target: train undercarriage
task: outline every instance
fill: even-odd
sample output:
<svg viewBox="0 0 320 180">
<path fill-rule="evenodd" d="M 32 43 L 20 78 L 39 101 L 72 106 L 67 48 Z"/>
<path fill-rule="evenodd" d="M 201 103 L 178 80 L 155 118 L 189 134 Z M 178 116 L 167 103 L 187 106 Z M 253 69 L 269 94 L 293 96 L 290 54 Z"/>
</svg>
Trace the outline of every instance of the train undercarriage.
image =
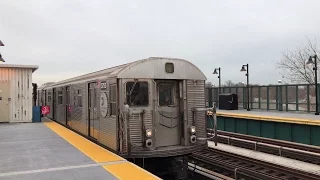
<svg viewBox="0 0 320 180">
<path fill-rule="evenodd" d="M 127 159 L 131 162 L 135 164 L 157 176 L 165 180 L 185 180 L 187 179 L 188 169 L 188 155 L 184 155 L 182 156 L 167 157 L 155 158 L 139 158 L 131 159 L 133 158 Z"/>
</svg>

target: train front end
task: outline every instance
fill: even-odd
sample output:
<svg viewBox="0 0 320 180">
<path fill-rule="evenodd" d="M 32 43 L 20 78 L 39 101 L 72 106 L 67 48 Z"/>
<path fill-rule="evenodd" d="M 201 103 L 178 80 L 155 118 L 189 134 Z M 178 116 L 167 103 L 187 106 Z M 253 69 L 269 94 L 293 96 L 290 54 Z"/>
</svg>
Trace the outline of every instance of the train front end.
<svg viewBox="0 0 320 180">
<path fill-rule="evenodd" d="M 119 98 L 124 100 L 123 105 L 120 109 L 122 119 L 121 128 L 122 142 L 120 148 L 124 156 L 135 159 L 142 159 L 142 164 L 147 169 L 147 164 L 151 164 L 154 169 L 156 164 L 161 168 L 170 167 L 174 169 L 181 169 L 177 172 L 181 177 L 185 177 L 187 169 L 187 156 L 195 151 L 201 150 L 207 147 L 207 123 L 206 118 L 208 110 L 215 112 L 215 109 L 207 109 L 205 105 L 205 82 L 206 78 L 200 70 L 188 61 L 178 59 L 158 58 L 153 58 L 142 62 L 138 65 L 131 67 L 127 73 L 123 73 L 119 81 L 122 86 Z M 173 164 L 179 167 L 172 167 Z"/>
</svg>

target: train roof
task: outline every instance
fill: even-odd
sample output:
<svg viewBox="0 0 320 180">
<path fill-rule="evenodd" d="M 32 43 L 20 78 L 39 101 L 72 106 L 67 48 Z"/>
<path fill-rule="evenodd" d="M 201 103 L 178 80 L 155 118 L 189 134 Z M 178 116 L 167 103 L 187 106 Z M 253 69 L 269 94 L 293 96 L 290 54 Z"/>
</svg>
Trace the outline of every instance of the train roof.
<svg viewBox="0 0 320 180">
<path fill-rule="evenodd" d="M 200 69 L 190 62 L 182 59 L 173 58 L 155 57 L 151 57 L 149 58 L 140 60 L 117 66 L 86 74 L 68 79 L 58 82 L 52 84 L 45 87 L 46 88 L 57 87 L 66 85 L 70 84 L 74 84 L 91 81 L 99 79 L 114 78 L 121 78 L 152 79 L 178 79 L 201 80 L 206 80 L 206 76 L 204 74 Z M 174 63 L 174 73 L 166 73 L 165 68 L 166 63 Z"/>
</svg>

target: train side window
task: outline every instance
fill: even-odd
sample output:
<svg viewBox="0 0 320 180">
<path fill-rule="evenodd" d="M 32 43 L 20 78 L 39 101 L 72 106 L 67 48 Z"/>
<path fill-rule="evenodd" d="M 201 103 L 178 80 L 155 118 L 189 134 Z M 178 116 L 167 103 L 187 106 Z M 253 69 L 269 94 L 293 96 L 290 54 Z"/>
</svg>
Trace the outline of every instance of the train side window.
<svg viewBox="0 0 320 180">
<path fill-rule="evenodd" d="M 61 104 L 62 104 L 62 91 L 60 91 L 62 90 L 58 91 L 58 102 L 56 103 Z"/>
<path fill-rule="evenodd" d="M 174 90 L 174 85 L 172 84 L 159 84 L 159 105 L 161 106 L 165 106 L 174 105 L 174 98 L 173 94 Z"/>
<path fill-rule="evenodd" d="M 78 90 L 78 91 L 77 95 L 78 93 L 77 100 L 78 107 L 82 107 L 82 90 Z"/>
<path fill-rule="evenodd" d="M 47 90 L 45 90 L 44 93 L 44 102 L 45 104 L 43 105 L 47 105 Z M 19 96 L 18 97 L 19 99 Z"/>
<path fill-rule="evenodd" d="M 52 99 L 52 97 L 51 92 L 48 92 L 48 103 L 50 103 Z"/>
<path fill-rule="evenodd" d="M 149 104 L 149 98 L 148 83 L 146 82 L 127 82 L 126 85 L 126 96 L 127 104 L 130 106 L 148 106 Z"/>
<path fill-rule="evenodd" d="M 110 116 L 115 115 L 116 115 L 116 85 L 114 84 L 115 85 L 110 85 Z"/>
</svg>

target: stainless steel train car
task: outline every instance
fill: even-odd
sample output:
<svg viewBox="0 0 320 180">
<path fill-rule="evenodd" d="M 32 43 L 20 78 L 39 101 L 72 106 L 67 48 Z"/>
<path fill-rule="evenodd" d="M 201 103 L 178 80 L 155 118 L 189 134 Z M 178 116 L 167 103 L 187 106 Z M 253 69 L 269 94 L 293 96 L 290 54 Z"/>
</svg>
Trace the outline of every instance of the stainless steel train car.
<svg viewBox="0 0 320 180">
<path fill-rule="evenodd" d="M 38 104 L 50 106 L 50 113 L 46 116 L 64 125 L 123 157 L 137 161 L 142 159 L 145 167 L 149 158 L 151 163 L 161 164 L 161 168 L 167 167 L 166 163 L 172 164 L 172 160 L 178 162 L 183 168 L 187 169 L 187 155 L 193 152 L 207 147 L 206 117 L 205 98 L 205 76 L 201 70 L 191 63 L 182 59 L 155 57 L 149 58 L 91 73 L 54 83 L 38 89 Z M 186 172 L 180 172 L 180 177 L 184 176 Z"/>
</svg>

